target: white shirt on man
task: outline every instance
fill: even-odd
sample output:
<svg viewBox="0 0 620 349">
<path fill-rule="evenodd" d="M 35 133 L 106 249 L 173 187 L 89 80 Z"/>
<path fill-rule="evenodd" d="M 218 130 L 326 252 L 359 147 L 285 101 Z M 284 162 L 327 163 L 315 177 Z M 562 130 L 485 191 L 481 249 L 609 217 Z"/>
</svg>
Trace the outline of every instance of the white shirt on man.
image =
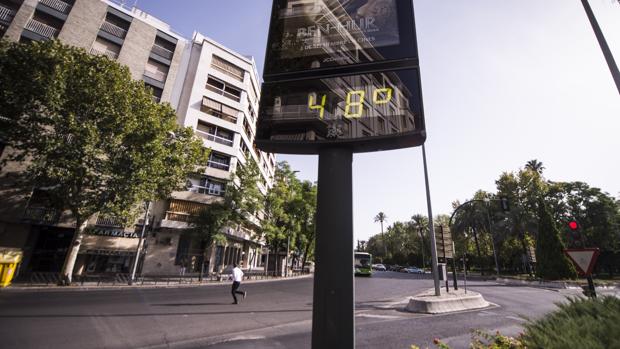
<svg viewBox="0 0 620 349">
<path fill-rule="evenodd" d="M 241 282 L 244 274 L 240 268 L 239 267 L 235 267 L 232 272 L 233 272 L 233 281 L 237 282 Z"/>
</svg>

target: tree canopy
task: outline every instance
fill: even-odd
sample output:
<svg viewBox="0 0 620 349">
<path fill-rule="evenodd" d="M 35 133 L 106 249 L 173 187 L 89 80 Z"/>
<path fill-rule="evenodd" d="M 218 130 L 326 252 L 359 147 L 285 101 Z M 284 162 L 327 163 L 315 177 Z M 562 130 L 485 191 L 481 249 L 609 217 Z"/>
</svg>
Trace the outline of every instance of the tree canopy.
<svg viewBox="0 0 620 349">
<path fill-rule="evenodd" d="M 194 138 L 192 129 L 177 126 L 175 112 L 168 103 L 158 104 L 153 101 L 151 91 L 140 81 L 132 81 L 129 69 L 105 57 L 91 55 L 82 49 L 64 45 L 57 41 L 36 42 L 25 44 L 0 41 L 0 136 L 11 150 L 6 160 L 24 163 L 23 185 L 43 188 L 54 208 L 70 211 L 76 221 L 77 230 L 63 272 L 69 282 L 85 222 L 96 213 L 110 215 L 130 223 L 138 202 L 165 198 L 183 183 L 189 174 L 206 161 L 206 152 L 200 140 Z"/>
</svg>

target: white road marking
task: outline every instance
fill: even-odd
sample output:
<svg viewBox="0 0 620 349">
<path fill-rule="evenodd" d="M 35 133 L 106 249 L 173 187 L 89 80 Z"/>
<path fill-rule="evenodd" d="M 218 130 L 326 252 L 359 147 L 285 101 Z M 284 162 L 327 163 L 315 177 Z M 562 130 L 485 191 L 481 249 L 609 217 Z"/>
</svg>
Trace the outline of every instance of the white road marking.
<svg viewBox="0 0 620 349">
<path fill-rule="evenodd" d="M 400 319 L 404 317 L 399 316 L 388 315 L 370 314 L 356 314 L 356 317 L 365 317 L 369 318 L 386 319 Z"/>
</svg>

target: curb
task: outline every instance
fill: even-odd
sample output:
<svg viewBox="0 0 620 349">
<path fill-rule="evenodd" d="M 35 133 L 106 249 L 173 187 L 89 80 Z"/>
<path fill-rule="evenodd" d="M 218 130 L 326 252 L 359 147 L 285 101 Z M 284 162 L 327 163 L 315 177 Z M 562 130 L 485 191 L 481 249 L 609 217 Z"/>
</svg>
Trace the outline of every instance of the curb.
<svg viewBox="0 0 620 349">
<path fill-rule="evenodd" d="M 550 289 L 558 290 L 563 289 L 581 289 L 583 285 L 576 283 L 560 281 L 532 281 L 515 279 L 505 278 L 498 278 L 496 281 L 503 284 L 510 285 L 517 285 Z M 599 285 L 595 287 L 598 289 L 614 289 L 618 288 L 618 285 Z"/>
<path fill-rule="evenodd" d="M 226 285 L 230 285 L 228 281 L 222 281 L 220 282 L 211 282 L 187 284 L 157 285 L 137 285 L 131 286 L 127 285 L 111 286 L 11 286 L 4 288 L 0 288 L 0 293 L 19 292 L 63 292 L 67 291 L 71 292 L 82 291 L 93 291 L 128 290 L 159 289 L 182 288 L 209 287 Z M 249 280 L 243 281 L 243 284 L 249 284 L 292 280 L 313 277 L 313 273 L 307 275 L 269 279 L 253 280 Z"/>
<path fill-rule="evenodd" d="M 476 292 L 471 292 L 466 295 L 461 295 L 457 297 L 443 298 L 434 298 L 434 296 L 418 296 L 410 298 L 409 302 L 405 309 L 407 311 L 417 313 L 439 314 L 448 313 L 485 308 L 490 305 L 482 296 L 482 295 Z"/>
</svg>

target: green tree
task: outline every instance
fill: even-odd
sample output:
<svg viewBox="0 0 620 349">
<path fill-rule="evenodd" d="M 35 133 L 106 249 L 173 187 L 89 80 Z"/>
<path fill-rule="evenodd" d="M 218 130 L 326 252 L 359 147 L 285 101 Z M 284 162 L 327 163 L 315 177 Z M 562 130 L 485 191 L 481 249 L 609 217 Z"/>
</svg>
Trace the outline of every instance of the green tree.
<svg viewBox="0 0 620 349">
<path fill-rule="evenodd" d="M 564 245 L 560 237 L 559 231 L 544 201 L 541 199 L 539 202 L 539 236 L 536 251 L 538 265 L 536 271 L 537 276 L 544 279 L 553 280 L 569 278 L 576 278 L 576 272 L 574 267 L 568 259 L 563 253 Z"/>
<path fill-rule="evenodd" d="M 137 204 L 145 200 L 163 199 L 184 182 L 188 174 L 207 158 L 201 141 L 194 138 L 192 129 L 177 126 L 175 111 L 167 104 L 156 104 L 143 82 L 132 80 L 128 69 L 105 57 L 88 55 L 83 49 L 66 46 L 56 41 L 38 42 L 23 44 L 1 41 L 0 49 L 0 135 L 12 150 L 6 160 L 21 162 L 25 167 L 22 185 L 42 187 L 54 208 L 70 211 L 76 223 L 76 230 L 62 270 L 62 278 L 66 284 L 70 282 L 75 261 L 88 219 L 98 213 L 114 216 L 130 223 Z"/>
</svg>

